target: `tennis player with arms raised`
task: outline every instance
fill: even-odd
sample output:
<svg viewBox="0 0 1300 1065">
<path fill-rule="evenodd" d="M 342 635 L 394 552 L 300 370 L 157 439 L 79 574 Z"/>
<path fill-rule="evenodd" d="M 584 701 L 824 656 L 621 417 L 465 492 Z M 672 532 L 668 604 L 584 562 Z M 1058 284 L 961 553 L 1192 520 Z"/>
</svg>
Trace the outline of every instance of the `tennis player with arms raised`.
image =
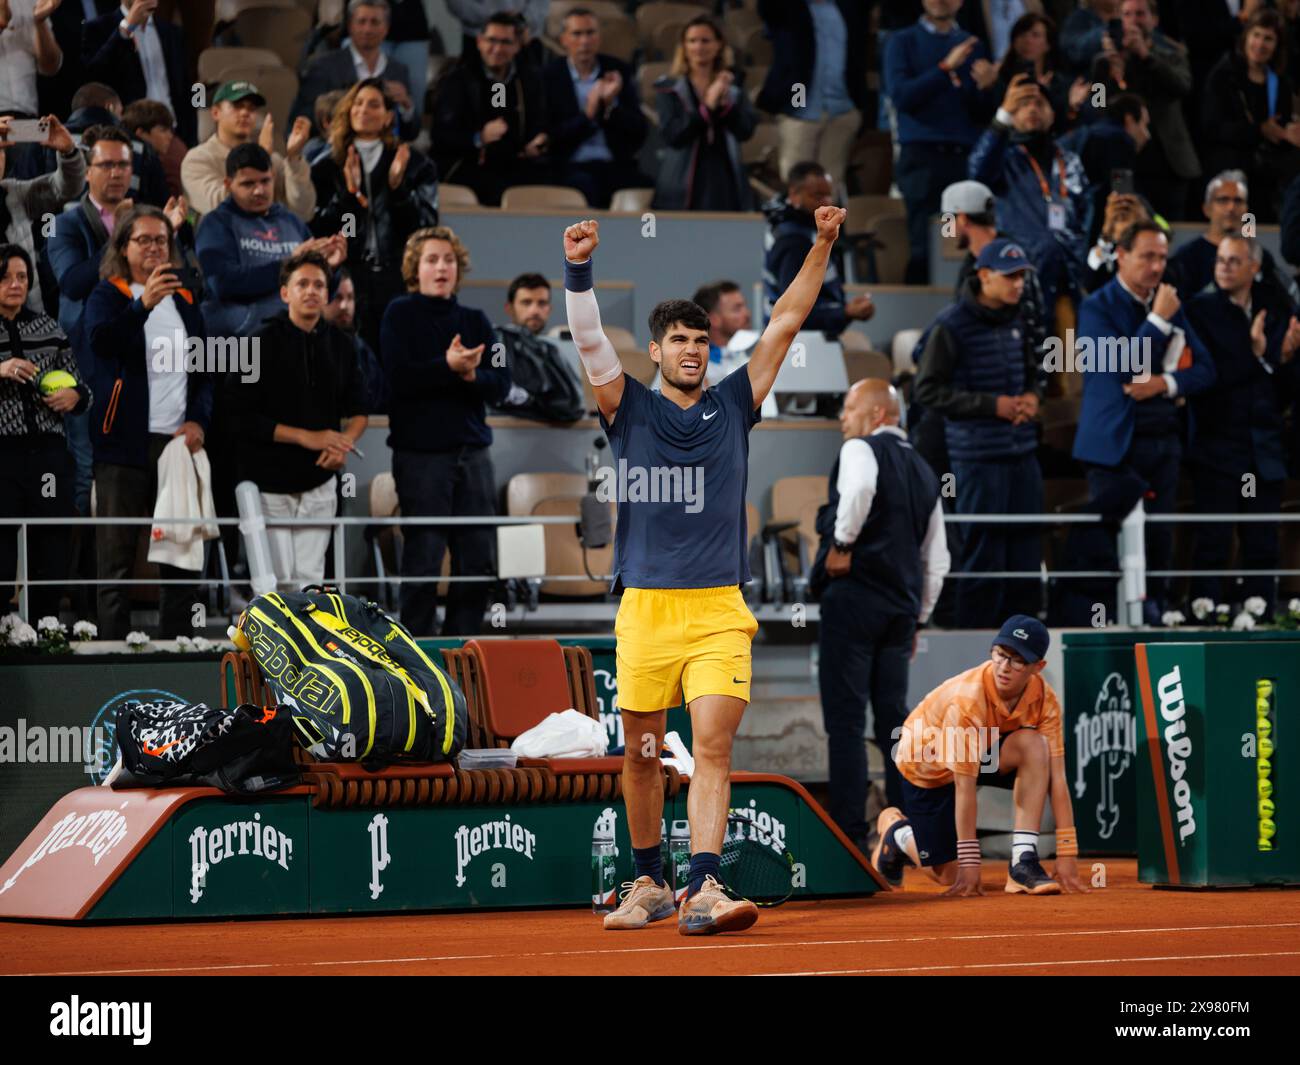
<svg viewBox="0 0 1300 1065">
<path fill-rule="evenodd" d="M 731 746 L 750 695 L 752 638 L 758 628 L 740 590 L 749 579 L 746 510 L 748 436 L 790 346 L 821 290 L 831 248 L 847 212 L 826 206 L 816 210 L 817 237 L 799 273 L 778 302 L 746 368 L 704 389 L 709 350 L 709 317 L 698 305 L 686 300 L 666 300 L 651 311 L 649 353 L 662 372 L 662 391 L 652 391 L 626 374 L 602 328 L 593 285 L 592 255 L 599 242 L 597 221 L 582 221 L 564 232 L 566 302 L 569 327 L 593 390 L 616 463 L 652 491 L 618 493 L 613 590 L 624 589 L 616 621 L 618 690 L 625 735 L 623 786 L 636 872 L 617 910 L 605 916 L 606 929 L 640 928 L 673 915 L 675 896 L 664 880 L 660 854 L 663 795 L 660 756 L 667 711 L 685 699 L 691 715 L 695 764 L 688 800 L 691 840 L 690 882 L 678 915 L 678 930 L 685 936 L 743 930 L 758 920 L 754 903 L 727 897 L 718 881 L 719 865 L 729 807 Z"/>
</svg>

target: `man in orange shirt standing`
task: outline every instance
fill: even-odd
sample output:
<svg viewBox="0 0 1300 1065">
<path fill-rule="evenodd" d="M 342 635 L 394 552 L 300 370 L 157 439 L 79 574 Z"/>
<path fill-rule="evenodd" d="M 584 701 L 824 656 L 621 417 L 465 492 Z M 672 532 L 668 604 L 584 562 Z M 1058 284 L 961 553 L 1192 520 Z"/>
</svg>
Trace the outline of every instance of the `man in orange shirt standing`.
<svg viewBox="0 0 1300 1065">
<path fill-rule="evenodd" d="M 893 755 L 901 774 L 905 813 L 894 806 L 882 812 L 877 824 L 880 840 L 872 855 L 876 868 L 895 885 L 901 883 L 904 865 L 921 866 L 954 896 L 982 895 L 980 847 L 976 832 L 977 785 L 1014 788 L 1015 823 L 1012 854 L 1004 891 L 1038 895 L 1085 891 L 1077 871 L 1077 838 L 1065 769 L 1060 700 L 1041 676 L 1051 636 L 1040 620 L 1016 614 L 1005 622 L 993 643 L 989 660 L 950 679 L 928 694 L 906 719 Z M 1056 821 L 1056 877 L 1048 876 L 1038 858 L 1038 831 L 1049 794 Z"/>
</svg>

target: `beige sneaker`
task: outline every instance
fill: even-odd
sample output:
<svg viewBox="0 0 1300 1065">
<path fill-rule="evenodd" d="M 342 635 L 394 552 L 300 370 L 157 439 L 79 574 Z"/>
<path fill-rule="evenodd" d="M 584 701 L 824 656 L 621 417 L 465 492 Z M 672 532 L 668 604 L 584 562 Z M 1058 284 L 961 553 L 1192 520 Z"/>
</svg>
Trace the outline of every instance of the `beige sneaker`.
<svg viewBox="0 0 1300 1065">
<path fill-rule="evenodd" d="M 707 876 L 700 890 L 680 906 L 678 918 L 678 932 L 683 935 L 704 935 L 745 930 L 758 920 L 758 907 L 750 900 L 733 900 L 724 893 L 720 884 L 711 876 Z"/>
<path fill-rule="evenodd" d="M 643 928 L 648 924 L 671 917 L 675 909 L 674 895 L 670 888 L 656 884 L 649 876 L 643 876 L 632 882 L 625 882 L 620 897 L 620 907 L 604 916 L 603 927 L 607 930 L 622 930 Z"/>
</svg>

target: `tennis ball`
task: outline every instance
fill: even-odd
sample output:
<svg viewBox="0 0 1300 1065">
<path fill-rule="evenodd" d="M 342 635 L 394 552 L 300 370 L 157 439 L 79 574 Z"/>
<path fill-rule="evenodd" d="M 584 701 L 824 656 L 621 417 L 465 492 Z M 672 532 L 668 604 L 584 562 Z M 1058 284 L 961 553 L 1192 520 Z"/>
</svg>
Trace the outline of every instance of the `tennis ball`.
<svg viewBox="0 0 1300 1065">
<path fill-rule="evenodd" d="M 1272 842 L 1269 840 L 1261 837 L 1258 841 L 1258 850 L 1263 851 L 1272 851 L 1274 848 Z"/>
<path fill-rule="evenodd" d="M 1271 761 L 1267 758 L 1259 757 L 1257 760 L 1257 773 L 1259 777 L 1264 778 L 1270 776 L 1271 772 Z"/>
<path fill-rule="evenodd" d="M 1259 832 L 1260 838 L 1271 840 L 1274 836 L 1276 831 L 1275 823 L 1271 819 L 1260 820 L 1259 827 Z"/>
<path fill-rule="evenodd" d="M 1261 742 L 1264 742 L 1271 732 L 1271 721 L 1268 717 L 1260 716 L 1257 720 L 1257 734 Z"/>
<path fill-rule="evenodd" d="M 1271 781 L 1265 777 L 1261 776 L 1258 781 L 1258 791 L 1260 798 L 1270 798 L 1273 788 Z"/>
<path fill-rule="evenodd" d="M 76 387 L 77 381 L 71 373 L 63 370 L 52 370 L 45 373 L 39 380 L 39 389 L 43 395 L 50 395 L 57 391 Z"/>
<path fill-rule="evenodd" d="M 1261 716 L 1266 716 L 1269 712 L 1271 703 L 1265 698 L 1259 698 L 1257 701 L 1257 714 Z"/>
<path fill-rule="evenodd" d="M 1261 798 L 1258 804 L 1259 816 L 1261 820 L 1271 819 L 1275 811 L 1274 803 L 1271 799 Z"/>
<path fill-rule="evenodd" d="M 1265 736 L 1261 736 L 1258 742 L 1258 751 L 1260 758 L 1269 759 L 1274 751 L 1274 745 L 1271 740 Z"/>
<path fill-rule="evenodd" d="M 1261 697 L 1265 698 L 1271 695 L 1273 690 L 1272 680 L 1262 679 L 1257 681 L 1257 694 Z"/>
</svg>

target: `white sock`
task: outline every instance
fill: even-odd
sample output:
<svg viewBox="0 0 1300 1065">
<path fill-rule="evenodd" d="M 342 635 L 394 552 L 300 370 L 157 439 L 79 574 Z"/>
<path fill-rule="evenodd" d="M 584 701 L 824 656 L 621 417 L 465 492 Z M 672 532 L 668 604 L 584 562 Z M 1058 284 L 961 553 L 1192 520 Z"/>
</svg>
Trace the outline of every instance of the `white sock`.
<svg viewBox="0 0 1300 1065">
<path fill-rule="evenodd" d="M 911 825 L 905 825 L 895 830 L 894 835 L 895 845 L 902 850 L 904 855 L 910 860 L 911 856 L 910 849 L 914 843 L 914 833 Z"/>
<path fill-rule="evenodd" d="M 1011 854 L 1011 865 L 1018 864 L 1026 853 L 1032 851 L 1036 854 L 1038 841 L 1038 832 L 1016 830 L 1013 834 L 1013 840 Z"/>
</svg>

